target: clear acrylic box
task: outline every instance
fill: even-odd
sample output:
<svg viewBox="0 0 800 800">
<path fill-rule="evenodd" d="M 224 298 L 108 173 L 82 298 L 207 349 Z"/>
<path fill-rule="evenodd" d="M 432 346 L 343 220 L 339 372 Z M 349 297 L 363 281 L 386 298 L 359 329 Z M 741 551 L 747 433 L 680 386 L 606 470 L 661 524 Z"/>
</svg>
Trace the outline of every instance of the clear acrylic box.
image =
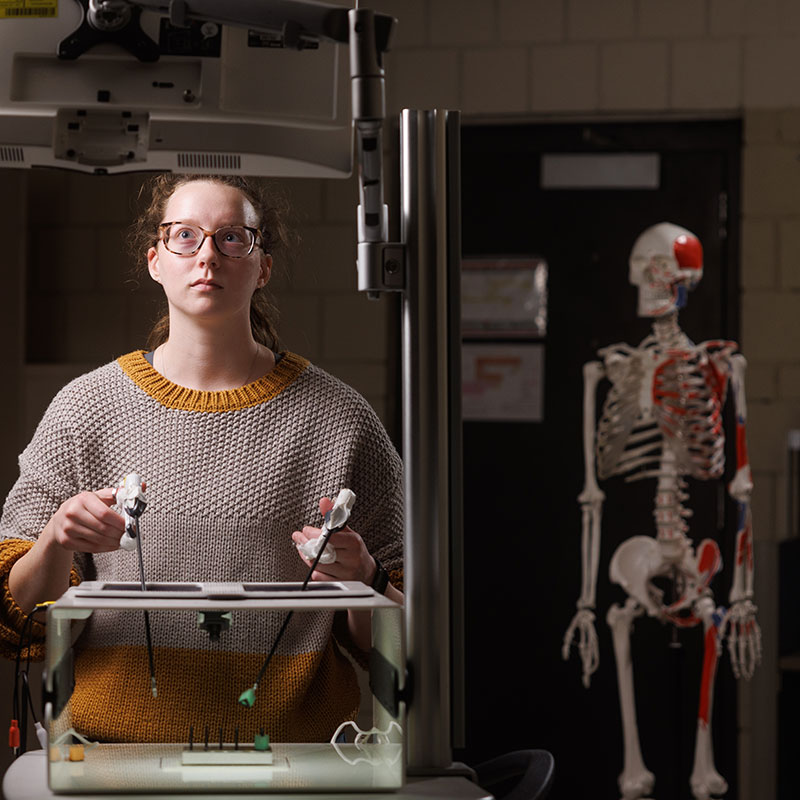
<svg viewBox="0 0 800 800">
<path fill-rule="evenodd" d="M 86 582 L 70 589 L 48 609 L 47 642 L 44 681 L 45 716 L 50 742 L 48 781 L 51 791 L 58 794 L 189 792 L 359 792 L 392 791 L 403 787 L 405 772 L 404 635 L 402 607 L 358 582 L 312 583 L 302 592 L 301 584 L 211 583 L 150 584 L 146 592 L 136 583 Z M 245 619 L 250 613 L 301 614 L 321 610 L 362 609 L 372 611 L 372 648 L 369 671 L 369 690 L 362 690 L 361 704 L 368 712 L 359 716 L 360 729 L 348 724 L 337 741 L 298 743 L 270 740 L 268 750 L 257 749 L 254 741 L 233 742 L 229 730 L 222 736 L 195 730 L 191 747 L 187 742 L 93 743 L 74 723 L 71 705 L 75 685 L 74 646 L 82 621 L 107 612 L 152 616 L 168 611 L 186 616 L 186 624 L 196 629 L 201 611 L 205 620 Z M 242 688 L 254 682 L 250 676 L 235 676 Z M 111 697 L 107 714 L 124 714 L 126 709 L 114 707 Z M 162 658 L 158 663 L 158 679 L 169 668 Z"/>
</svg>

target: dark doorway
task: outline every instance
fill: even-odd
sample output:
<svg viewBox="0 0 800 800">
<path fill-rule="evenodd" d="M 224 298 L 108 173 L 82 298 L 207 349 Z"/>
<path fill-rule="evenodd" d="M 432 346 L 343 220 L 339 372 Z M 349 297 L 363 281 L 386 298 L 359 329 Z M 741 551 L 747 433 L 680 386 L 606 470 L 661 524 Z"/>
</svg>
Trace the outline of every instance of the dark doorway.
<svg viewBox="0 0 800 800">
<path fill-rule="evenodd" d="M 640 231 L 667 220 L 696 232 L 704 247 L 704 276 L 679 317 L 682 329 L 695 341 L 738 337 L 738 223 L 741 128 L 739 121 L 710 122 L 465 125 L 462 131 L 463 257 L 539 256 L 548 263 L 548 322 L 544 345 L 544 414 L 542 422 L 468 422 L 464 424 L 466 641 L 466 761 L 473 763 L 508 750 L 544 747 L 557 758 L 553 798 L 618 798 L 617 777 L 622 767 L 622 739 L 613 649 L 605 616 L 610 604 L 623 601 L 624 593 L 607 579 L 610 556 L 621 541 L 636 534 L 655 535 L 652 516 L 654 481 L 603 483 L 606 494 L 597 599 L 597 629 L 600 640 L 600 666 L 588 690 L 581 685 L 579 657 L 561 660 L 562 639 L 580 592 L 580 513 L 576 498 L 583 486 L 582 427 L 582 364 L 595 358 L 598 348 L 620 341 L 636 346 L 650 331 L 649 321 L 636 317 L 636 291 L 628 282 L 628 254 Z M 702 629 L 677 631 L 643 616 L 634 624 L 633 657 L 640 734 L 645 762 L 656 775 L 655 796 L 661 800 L 688 798 L 702 659 Z M 657 186 L 647 188 L 543 189 L 542 156 L 562 153 L 655 154 L 659 165 Z M 690 483 L 690 535 L 696 543 L 707 536 L 718 541 L 725 566 L 712 585 L 717 604 L 727 605 L 735 534 L 735 513 L 724 492 L 735 462 L 729 455 L 725 484 Z M 737 797 L 736 687 L 726 653 L 720 661 L 712 721 L 717 767 L 730 784 L 729 800 Z"/>
</svg>

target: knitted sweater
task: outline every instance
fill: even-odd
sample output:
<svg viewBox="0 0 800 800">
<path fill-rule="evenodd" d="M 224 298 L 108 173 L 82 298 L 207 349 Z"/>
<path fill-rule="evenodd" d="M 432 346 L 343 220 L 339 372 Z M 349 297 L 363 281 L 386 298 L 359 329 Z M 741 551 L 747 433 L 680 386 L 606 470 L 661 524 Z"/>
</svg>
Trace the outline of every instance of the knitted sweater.
<svg viewBox="0 0 800 800">
<path fill-rule="evenodd" d="M 363 398 L 340 381 L 292 353 L 286 353 L 271 373 L 238 390 L 207 392 L 185 389 L 163 378 L 138 350 L 77 379 L 59 391 L 20 458 L 20 476 L 7 498 L 0 523 L 0 577 L 3 589 L 0 635 L 6 654 L 15 652 L 24 616 L 7 590 L 7 575 L 15 560 L 25 553 L 63 501 L 79 492 L 116 485 L 127 472 L 137 471 L 147 483 L 147 507 L 140 523 L 147 581 L 300 581 L 307 573 L 290 535 L 307 524 L 321 525 L 318 500 L 349 487 L 358 497 L 349 523 L 398 584 L 402 578 L 402 473 L 400 461 L 377 417 Z M 223 725 L 229 742 L 235 725 L 243 742 L 262 728 L 276 741 L 319 741 L 328 739 L 338 724 L 356 715 L 360 696 L 356 676 L 338 644 L 350 648 L 344 616 L 322 611 L 295 613 L 261 683 L 254 709 L 238 706 L 237 696 L 254 681 L 282 623 L 284 613 L 240 612 L 216 643 L 184 612 L 150 612 L 159 697 L 151 697 L 142 612 L 98 610 L 91 615 L 76 645 L 76 688 L 71 701 L 72 725 L 89 737 L 106 741 L 186 741 L 190 723 L 197 732 L 208 725 L 213 737 Z M 75 554 L 73 580 L 138 581 L 137 554 L 121 550 L 100 554 Z"/>
</svg>

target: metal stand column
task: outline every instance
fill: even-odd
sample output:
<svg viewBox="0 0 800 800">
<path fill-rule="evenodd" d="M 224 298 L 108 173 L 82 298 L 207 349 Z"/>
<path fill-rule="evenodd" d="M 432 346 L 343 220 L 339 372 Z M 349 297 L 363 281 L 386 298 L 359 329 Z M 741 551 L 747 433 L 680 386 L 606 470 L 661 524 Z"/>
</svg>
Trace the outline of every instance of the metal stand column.
<svg viewBox="0 0 800 800">
<path fill-rule="evenodd" d="M 459 595 L 451 605 L 451 560 L 459 558 L 460 549 L 451 552 L 451 541 L 460 544 L 461 480 L 460 349 L 460 305 L 459 120 L 457 112 L 404 110 L 401 121 L 401 166 L 402 240 L 405 246 L 406 286 L 402 304 L 403 418 L 403 452 L 406 482 L 405 512 L 406 638 L 413 690 L 408 716 L 408 774 L 446 773 L 452 765 L 452 733 L 451 630 L 461 631 Z"/>
</svg>

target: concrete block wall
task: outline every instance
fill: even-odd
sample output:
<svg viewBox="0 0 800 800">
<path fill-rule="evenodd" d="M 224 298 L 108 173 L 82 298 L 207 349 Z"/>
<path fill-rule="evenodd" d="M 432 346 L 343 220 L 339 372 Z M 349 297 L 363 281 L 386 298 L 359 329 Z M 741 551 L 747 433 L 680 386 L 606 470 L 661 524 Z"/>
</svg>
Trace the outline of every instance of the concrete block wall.
<svg viewBox="0 0 800 800">
<path fill-rule="evenodd" d="M 444 107 L 462 109 L 464 120 L 490 118 L 562 119 L 739 116 L 746 122 L 742 164 L 742 348 L 749 361 L 750 451 L 756 483 L 754 510 L 758 537 L 773 541 L 785 538 L 785 432 L 800 425 L 800 108 L 800 5 L 790 0 L 374 0 L 373 7 L 398 17 L 397 36 L 386 60 L 389 109 Z"/>
<path fill-rule="evenodd" d="M 392 51 L 386 58 L 388 111 L 394 115 L 402 108 L 457 108 L 469 119 L 703 118 L 725 114 L 744 118 L 741 266 L 742 348 L 748 359 L 749 441 L 755 480 L 754 511 L 759 557 L 768 562 L 760 575 L 774 575 L 775 542 L 787 535 L 784 516 L 786 431 L 800 425 L 800 5 L 793 0 L 374 0 L 368 5 L 400 19 Z M 57 365 L 34 364 L 25 369 L 26 428 L 63 379 L 142 343 L 155 293 L 146 284 L 132 292 L 119 236 L 131 217 L 129 202 L 138 185 L 136 177 L 98 179 L 79 176 L 32 173 L 5 183 L 26 200 L 30 220 L 43 220 L 41 240 L 32 237 L 27 258 L 29 292 L 37 297 L 24 348 L 29 353 L 54 352 Z M 287 181 L 285 185 L 296 206 L 304 244 L 291 266 L 275 275 L 274 286 L 282 315 L 280 329 L 287 344 L 352 383 L 386 416 L 389 321 L 388 304 L 373 305 L 354 292 L 356 185 L 352 182 Z M 743 692 L 740 721 L 742 739 L 741 796 L 767 798 L 775 794 L 764 764 L 774 757 L 769 738 L 774 721 L 774 675 L 767 664 L 767 683 Z M 765 637 L 774 633 L 774 600 L 767 592 L 760 601 Z"/>
<path fill-rule="evenodd" d="M 37 171 L 15 177 L 26 186 L 30 236 L 27 263 L 27 320 L 22 347 L 25 353 L 25 420 L 18 445 L 23 446 L 54 392 L 67 380 L 122 353 L 145 345 L 147 334 L 162 308 L 160 287 L 141 268 L 144 263 L 127 252 L 124 235 L 135 214 L 137 196 L 144 177 L 137 175 L 97 177 L 58 171 Z M 323 182 L 297 179 L 275 182 L 276 188 L 290 198 L 292 226 L 299 236 L 299 246 L 282 262 L 276 262 L 271 286 L 280 314 L 278 329 L 284 346 L 302 354 L 358 388 L 382 416 L 386 407 L 387 302 L 371 302 L 356 292 L 356 236 L 353 228 L 358 188 L 354 180 Z"/>
<path fill-rule="evenodd" d="M 465 119 L 491 116 L 538 118 L 732 114 L 744 116 L 742 240 L 742 345 L 750 365 L 751 457 L 758 476 L 760 534 L 779 539 L 787 534 L 779 503 L 785 428 L 800 427 L 800 356 L 793 352 L 800 333 L 800 86 L 800 12 L 790 0 L 377 0 L 371 5 L 399 17 L 396 40 L 386 59 L 390 115 L 405 107 L 446 107 L 462 109 Z M 141 179 L 136 175 L 99 178 L 63 172 L 35 172 L 13 178 L 22 189 L 36 234 L 30 237 L 27 256 L 28 312 L 24 347 L 29 363 L 59 365 L 49 373 L 41 365 L 31 372 L 30 401 L 32 410 L 62 377 L 140 345 L 155 315 L 158 290 L 147 278 L 135 278 L 123 241 Z M 273 286 L 281 312 L 280 331 L 286 344 L 354 383 L 383 413 L 386 403 L 387 304 L 365 302 L 355 291 L 355 181 L 282 181 L 293 203 L 303 243 L 290 264 L 276 264 Z"/>
<path fill-rule="evenodd" d="M 748 361 L 748 440 L 756 487 L 753 498 L 757 567 L 757 597 L 765 647 L 764 662 L 753 681 L 740 687 L 739 718 L 740 751 L 739 786 L 742 799 L 775 797 L 776 694 L 779 684 L 776 647 L 777 619 L 777 542 L 786 536 L 786 432 L 800 425 L 800 111 L 800 5 L 790 0 L 375 0 L 372 6 L 396 15 L 399 24 L 393 50 L 387 57 L 388 101 L 392 114 L 403 108 L 461 108 L 464 120 L 531 120 L 632 119 L 736 117 L 744 119 L 744 143 L 742 156 L 741 345 Z"/>
</svg>

